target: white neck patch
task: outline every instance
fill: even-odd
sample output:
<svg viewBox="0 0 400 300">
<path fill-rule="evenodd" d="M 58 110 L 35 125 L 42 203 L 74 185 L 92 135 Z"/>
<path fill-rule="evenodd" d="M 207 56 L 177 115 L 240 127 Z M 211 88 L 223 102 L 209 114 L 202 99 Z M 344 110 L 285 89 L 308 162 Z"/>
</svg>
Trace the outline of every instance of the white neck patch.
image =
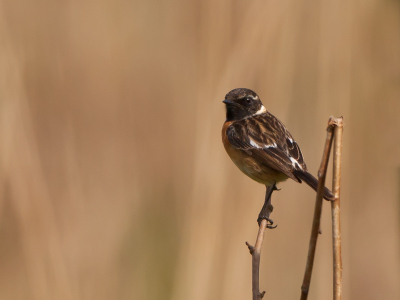
<svg viewBox="0 0 400 300">
<path fill-rule="evenodd" d="M 253 115 L 259 115 L 267 112 L 266 108 L 262 105 L 261 108 Z"/>
</svg>

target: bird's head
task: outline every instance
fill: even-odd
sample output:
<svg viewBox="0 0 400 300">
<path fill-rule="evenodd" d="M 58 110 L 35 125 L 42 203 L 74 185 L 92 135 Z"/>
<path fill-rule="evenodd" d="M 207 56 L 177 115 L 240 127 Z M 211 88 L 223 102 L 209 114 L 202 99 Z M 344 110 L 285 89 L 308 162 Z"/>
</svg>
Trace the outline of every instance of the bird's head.
<svg viewBox="0 0 400 300">
<path fill-rule="evenodd" d="M 239 120 L 255 115 L 262 114 L 266 112 L 266 110 L 259 98 L 257 94 L 253 91 L 249 89 L 243 88 L 238 88 L 231 91 L 225 96 L 225 100 L 222 102 L 226 104 L 226 121 L 232 121 Z"/>
</svg>

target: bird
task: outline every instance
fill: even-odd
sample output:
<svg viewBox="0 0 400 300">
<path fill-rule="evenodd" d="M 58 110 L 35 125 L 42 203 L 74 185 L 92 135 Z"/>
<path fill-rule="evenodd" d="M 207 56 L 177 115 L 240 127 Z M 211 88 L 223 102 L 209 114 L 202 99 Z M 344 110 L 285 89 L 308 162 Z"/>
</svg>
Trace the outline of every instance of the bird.
<svg viewBox="0 0 400 300">
<path fill-rule="evenodd" d="M 272 228 L 273 222 L 267 213 L 267 208 L 270 204 L 272 192 L 277 189 L 275 184 L 285 181 L 289 178 L 299 183 L 304 182 L 316 191 L 317 190 L 318 180 L 308 171 L 299 146 L 283 123 L 267 110 L 256 93 L 250 89 L 244 88 L 238 88 L 230 91 L 222 102 L 226 105 L 226 119 L 222 128 L 222 142 L 227 153 L 235 165 L 246 175 L 257 182 L 266 186 L 266 195 L 264 204 L 257 220 L 259 224 L 263 218 L 270 222 L 268 228 Z M 324 187 L 323 198 L 332 202 L 335 198 L 329 189 Z"/>
</svg>

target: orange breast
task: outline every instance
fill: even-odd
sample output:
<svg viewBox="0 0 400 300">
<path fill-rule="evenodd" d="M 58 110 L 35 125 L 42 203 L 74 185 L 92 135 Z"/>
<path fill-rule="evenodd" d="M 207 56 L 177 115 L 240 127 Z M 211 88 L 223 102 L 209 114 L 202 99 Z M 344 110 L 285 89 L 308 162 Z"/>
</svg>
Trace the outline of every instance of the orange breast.
<svg viewBox="0 0 400 300">
<path fill-rule="evenodd" d="M 227 129 L 232 123 L 233 122 L 225 122 L 222 129 L 222 138 L 223 144 L 227 153 L 232 160 L 235 164 L 241 171 L 252 179 L 260 183 L 265 185 L 269 185 L 286 180 L 288 177 L 281 172 L 271 168 L 268 166 L 268 162 L 262 161 L 258 161 L 256 158 L 252 157 L 250 152 L 238 149 L 232 147 L 227 137 L 226 133 Z"/>
</svg>

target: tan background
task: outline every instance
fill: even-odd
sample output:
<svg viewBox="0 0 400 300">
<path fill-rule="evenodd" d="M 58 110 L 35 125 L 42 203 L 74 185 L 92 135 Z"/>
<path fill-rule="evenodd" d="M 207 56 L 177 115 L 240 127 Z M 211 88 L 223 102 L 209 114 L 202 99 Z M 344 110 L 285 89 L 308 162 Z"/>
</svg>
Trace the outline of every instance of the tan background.
<svg viewBox="0 0 400 300">
<path fill-rule="evenodd" d="M 264 197 L 264 188 L 241 174 L 227 157 L 220 141 L 220 130 L 225 117 L 222 101 L 228 91 L 237 87 L 251 87 L 259 94 L 268 110 L 285 123 L 302 148 L 309 169 L 315 174 L 320 162 L 328 116 L 345 116 L 342 193 L 344 299 L 400 299 L 399 207 L 400 188 L 400 2 L 392 0 L 314 1 L 309 0 L 199 1 L 88 1 L 13 0 L 0 3 L 0 299 L 172 299 L 176 300 L 251 299 L 250 258 L 244 242 L 254 242 L 257 229 L 256 218 Z M 305 265 L 315 193 L 306 186 L 287 181 L 273 197 L 275 208 L 272 217 L 279 227 L 267 233 L 262 255 L 261 288 L 267 290 L 266 299 L 298 299 Z M 332 294 L 331 245 L 329 205 L 325 204 L 310 299 L 330 299 Z"/>
</svg>

